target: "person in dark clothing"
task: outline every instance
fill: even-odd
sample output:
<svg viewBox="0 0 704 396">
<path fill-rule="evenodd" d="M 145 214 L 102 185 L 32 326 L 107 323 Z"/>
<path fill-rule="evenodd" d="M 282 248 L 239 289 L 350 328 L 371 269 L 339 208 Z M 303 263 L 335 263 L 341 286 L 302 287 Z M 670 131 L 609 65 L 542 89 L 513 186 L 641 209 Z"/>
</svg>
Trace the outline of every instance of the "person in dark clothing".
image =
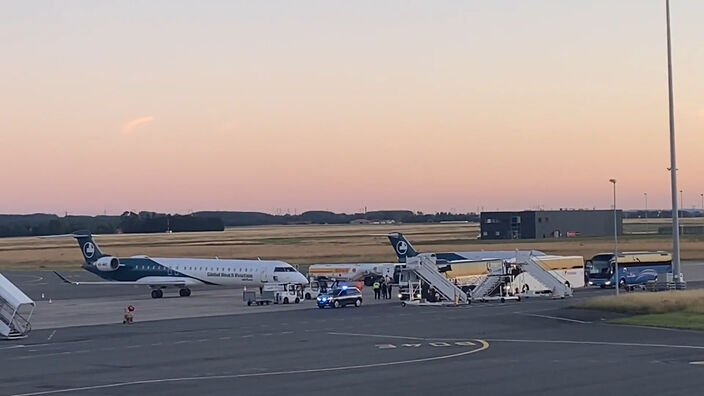
<svg viewBox="0 0 704 396">
<path fill-rule="evenodd" d="M 389 278 L 387 282 L 387 298 L 390 299 L 392 298 L 392 282 L 390 278 Z"/>
<path fill-rule="evenodd" d="M 387 285 L 385 279 L 382 279 L 381 284 L 381 294 L 383 298 L 383 299 L 387 299 Z"/>
</svg>

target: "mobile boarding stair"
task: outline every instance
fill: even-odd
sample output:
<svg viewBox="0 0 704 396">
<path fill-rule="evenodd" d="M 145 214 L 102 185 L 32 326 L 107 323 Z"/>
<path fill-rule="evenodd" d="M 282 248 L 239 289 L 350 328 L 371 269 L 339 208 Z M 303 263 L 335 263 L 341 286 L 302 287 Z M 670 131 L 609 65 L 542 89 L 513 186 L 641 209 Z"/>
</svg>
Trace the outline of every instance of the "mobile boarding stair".
<svg viewBox="0 0 704 396">
<path fill-rule="evenodd" d="M 0 273 L 0 338 L 9 339 L 19 339 L 27 336 L 31 330 L 30 320 L 36 303 L 26 295 L 17 287 Z"/>
<path fill-rule="evenodd" d="M 518 264 L 521 270 L 529 274 L 549 290 L 552 292 L 546 296 L 554 298 L 559 298 L 572 297 L 573 293 L 569 283 L 550 272 L 545 269 L 538 259 L 533 257 L 529 257 Z M 537 294 L 530 294 L 528 295 L 524 295 L 524 297 L 541 296 Z"/>
<path fill-rule="evenodd" d="M 410 299 L 409 303 L 424 304 L 422 301 L 412 301 L 420 295 L 421 285 L 421 281 L 428 285 L 428 287 L 434 289 L 441 297 L 444 301 L 444 304 L 468 304 L 472 300 L 456 285 L 439 272 L 436 262 L 436 256 L 433 254 L 420 254 L 408 259 L 402 271 L 409 272 L 415 275 L 417 282 L 409 281 L 409 291 Z M 436 304 L 438 303 L 428 303 L 428 305 Z"/>
<path fill-rule="evenodd" d="M 507 300 L 515 300 L 520 301 L 520 296 L 516 295 L 511 295 L 504 290 L 504 285 L 511 276 L 508 272 L 506 263 L 502 261 L 497 266 L 495 261 L 487 263 L 487 268 L 489 272 L 486 276 L 474 289 L 471 293 L 471 299 L 474 301 L 486 302 L 487 301 L 498 300 L 503 303 Z"/>
</svg>

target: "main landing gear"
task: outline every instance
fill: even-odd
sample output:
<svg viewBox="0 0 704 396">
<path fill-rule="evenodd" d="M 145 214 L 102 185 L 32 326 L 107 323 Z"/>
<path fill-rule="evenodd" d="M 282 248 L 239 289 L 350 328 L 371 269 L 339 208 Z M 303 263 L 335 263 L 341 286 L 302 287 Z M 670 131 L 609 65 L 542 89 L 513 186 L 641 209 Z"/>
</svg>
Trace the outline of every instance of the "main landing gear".
<svg viewBox="0 0 704 396">
<path fill-rule="evenodd" d="M 162 298 L 163 296 L 163 290 L 159 289 L 153 289 L 151 293 L 151 297 L 155 299 Z M 179 295 L 182 297 L 187 297 L 191 295 L 191 290 L 188 288 L 183 288 L 179 290 Z"/>
</svg>

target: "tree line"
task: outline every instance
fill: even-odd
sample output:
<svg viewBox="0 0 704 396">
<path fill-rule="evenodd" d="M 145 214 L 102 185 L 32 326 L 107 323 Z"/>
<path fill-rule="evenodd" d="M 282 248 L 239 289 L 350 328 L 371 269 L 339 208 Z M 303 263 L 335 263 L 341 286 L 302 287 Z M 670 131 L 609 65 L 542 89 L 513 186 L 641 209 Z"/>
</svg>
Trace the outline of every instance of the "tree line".
<svg viewBox="0 0 704 396">
<path fill-rule="evenodd" d="M 199 231 L 222 231 L 226 227 L 266 225 L 317 224 L 345 224 L 356 221 L 408 223 L 433 223 L 449 221 L 466 221 L 475 222 L 479 221 L 479 215 L 474 213 L 460 214 L 441 212 L 430 214 L 405 210 L 389 210 L 350 214 L 325 211 L 309 211 L 294 215 L 289 214 L 277 215 L 259 212 L 229 211 L 205 211 L 184 215 L 149 212 L 125 212 L 119 216 L 91 216 L 69 215 L 62 217 L 52 214 L 6 215 L 0 215 L 0 237 L 34 236 L 68 234 L 80 229 L 86 229 L 96 234 L 133 233 L 190 232 Z"/>
</svg>

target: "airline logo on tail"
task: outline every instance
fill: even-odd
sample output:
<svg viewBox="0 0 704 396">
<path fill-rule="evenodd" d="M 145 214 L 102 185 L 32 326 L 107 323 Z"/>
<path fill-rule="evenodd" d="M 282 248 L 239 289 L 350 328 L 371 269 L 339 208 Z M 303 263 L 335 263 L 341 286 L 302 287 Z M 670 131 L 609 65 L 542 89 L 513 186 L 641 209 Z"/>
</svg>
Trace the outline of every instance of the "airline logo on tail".
<svg viewBox="0 0 704 396">
<path fill-rule="evenodd" d="M 408 246 L 406 242 L 402 240 L 396 244 L 396 251 L 399 256 L 403 256 L 406 255 L 408 248 Z"/>
<path fill-rule="evenodd" d="M 91 242 L 86 242 L 83 246 L 83 250 L 84 254 L 87 259 L 91 259 L 94 256 L 95 252 L 95 247 L 93 243 Z"/>
</svg>

